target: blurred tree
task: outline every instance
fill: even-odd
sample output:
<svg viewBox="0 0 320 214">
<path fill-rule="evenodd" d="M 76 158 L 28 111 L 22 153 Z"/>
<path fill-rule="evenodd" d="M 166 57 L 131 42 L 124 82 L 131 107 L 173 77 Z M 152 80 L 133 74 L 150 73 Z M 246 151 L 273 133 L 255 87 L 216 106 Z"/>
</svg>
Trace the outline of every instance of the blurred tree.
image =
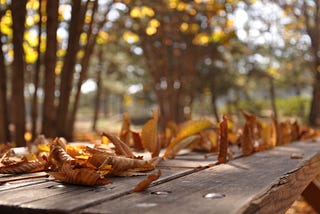
<svg viewBox="0 0 320 214">
<path fill-rule="evenodd" d="M 311 63 L 313 74 L 313 93 L 311 107 L 310 111 L 309 120 L 310 125 L 315 126 L 320 126 L 320 17 L 319 13 L 320 9 L 320 2 L 317 0 L 304 0 L 300 1 L 296 0 L 290 1 L 283 0 L 278 3 L 284 8 L 285 14 L 288 18 L 287 29 L 287 33 L 291 35 L 293 40 L 297 41 L 297 35 L 301 38 L 301 35 L 306 34 L 309 36 L 311 42 L 310 42 L 308 50 L 311 57 Z"/>
<path fill-rule="evenodd" d="M 5 64 L 4 55 L 2 49 L 0 48 L 0 103 L 0 118 L 2 118 L 0 121 L 0 142 L 8 142 L 10 141 L 9 124 L 8 110 L 7 93 L 7 82 L 6 84 L 7 78 L 7 73 Z M 0 46 L 1 47 L 2 47 L 2 34 L 0 30 Z"/>
<path fill-rule="evenodd" d="M 47 18 L 46 27 L 46 49 L 44 59 L 45 68 L 44 75 L 44 82 L 43 86 L 44 90 L 44 97 L 42 115 L 42 133 L 49 137 L 56 137 L 56 120 L 55 101 L 56 79 L 56 66 L 57 54 L 56 56 L 57 48 L 57 37 L 56 33 L 58 28 L 59 21 L 58 20 L 58 16 L 59 0 L 51 0 L 46 2 L 46 20 Z"/>
<path fill-rule="evenodd" d="M 12 0 L 11 8 L 12 14 L 13 43 L 14 53 L 12 84 L 11 83 L 12 89 L 11 98 L 12 100 L 11 105 L 12 115 L 11 113 L 13 123 L 15 127 L 15 142 L 17 146 L 24 146 L 26 142 L 24 136 L 26 129 L 25 111 L 24 88 L 25 63 L 24 59 L 23 40 L 25 26 L 26 6 L 27 0 Z"/>
<path fill-rule="evenodd" d="M 157 99 L 160 112 L 161 126 L 163 127 L 165 123 L 171 120 L 179 123 L 191 118 L 191 106 L 195 93 L 194 87 L 199 79 L 197 71 L 197 66 L 201 59 L 209 55 L 212 58 L 217 57 L 217 47 L 228 42 L 234 35 L 234 31 L 232 22 L 227 15 L 235 5 L 236 1 L 200 1 L 161 0 L 156 2 L 144 1 L 125 1 L 129 9 L 128 14 L 123 19 L 123 25 L 127 30 L 122 37 L 130 43 L 139 43 L 140 47 L 142 48 L 148 70 L 151 74 L 153 81 L 153 89 L 157 95 Z"/>
</svg>

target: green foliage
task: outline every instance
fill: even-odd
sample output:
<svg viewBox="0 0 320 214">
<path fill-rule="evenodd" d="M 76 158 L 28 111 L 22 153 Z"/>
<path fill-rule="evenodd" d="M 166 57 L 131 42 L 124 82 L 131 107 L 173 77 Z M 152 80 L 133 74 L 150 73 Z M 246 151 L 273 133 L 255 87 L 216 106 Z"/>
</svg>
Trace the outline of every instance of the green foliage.
<svg viewBox="0 0 320 214">
<path fill-rule="evenodd" d="M 276 101 L 276 105 L 280 115 L 283 117 L 297 117 L 303 121 L 303 122 L 307 122 L 307 117 L 310 106 L 311 99 L 309 97 L 295 96 L 291 96 L 293 97 L 281 98 L 277 98 Z M 255 99 L 257 100 L 252 100 L 248 101 L 242 100 L 238 102 L 238 108 L 241 109 L 245 109 L 248 111 L 253 112 L 256 114 L 264 115 L 267 112 L 271 113 L 271 107 L 270 100 L 266 99 Z M 223 109 L 224 109 L 228 106 L 224 106 Z M 231 104 L 226 104 L 229 105 Z"/>
</svg>

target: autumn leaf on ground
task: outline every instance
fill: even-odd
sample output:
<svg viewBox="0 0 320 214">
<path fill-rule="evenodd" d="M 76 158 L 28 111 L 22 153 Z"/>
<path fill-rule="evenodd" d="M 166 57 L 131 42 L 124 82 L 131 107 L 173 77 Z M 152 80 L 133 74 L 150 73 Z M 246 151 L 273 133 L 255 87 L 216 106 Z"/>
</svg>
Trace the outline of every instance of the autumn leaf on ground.
<svg viewBox="0 0 320 214">
<path fill-rule="evenodd" d="M 165 158 L 172 158 L 172 154 L 175 153 L 172 151 L 176 144 L 177 144 L 182 140 L 185 138 L 189 137 L 189 136 L 197 134 L 202 131 L 213 126 L 213 123 L 210 121 L 206 119 L 199 119 L 201 120 L 190 121 L 182 125 L 177 135 L 171 142 L 168 146 L 164 155 Z"/>
<path fill-rule="evenodd" d="M 106 159 L 106 158 L 110 156 L 114 156 L 114 154 L 106 152 L 106 151 L 101 150 L 94 148 L 87 147 L 86 150 L 87 152 L 91 154 L 89 158 L 88 159 L 88 163 L 89 163 L 95 167 L 95 168 L 99 168 L 103 163 Z"/>
<path fill-rule="evenodd" d="M 158 139 L 158 114 L 157 110 L 153 110 L 153 118 L 148 121 L 144 125 L 141 132 L 141 142 L 144 148 L 151 152 L 152 156 L 153 157 L 154 157 L 158 156 L 160 151 L 160 147 Z"/>
<path fill-rule="evenodd" d="M 220 136 L 219 145 L 218 162 L 219 163 L 225 163 L 227 162 L 228 152 L 228 116 L 226 115 L 223 116 L 223 120 L 224 121 L 220 122 L 220 127 L 219 132 Z"/>
<path fill-rule="evenodd" d="M 137 151 L 142 151 L 144 150 L 141 140 L 140 134 L 137 132 L 131 131 L 131 134 L 133 142 L 133 148 Z"/>
<path fill-rule="evenodd" d="M 146 189 L 152 182 L 156 180 L 161 176 L 161 172 L 159 168 L 157 174 L 150 174 L 147 178 L 143 180 L 139 183 L 138 183 L 134 189 L 134 192 L 140 192 Z"/>
<path fill-rule="evenodd" d="M 135 157 L 128 145 L 123 142 L 116 136 L 106 132 L 103 132 L 102 135 L 107 137 L 114 145 L 116 150 L 116 153 L 119 155 L 123 155 L 130 158 L 134 158 Z"/>
<path fill-rule="evenodd" d="M 105 185 L 111 183 L 111 181 L 108 181 L 94 170 L 89 168 L 74 168 L 68 163 L 64 163 L 59 172 L 50 172 L 49 174 L 55 178 L 56 179 L 66 183 L 82 185 L 90 186 L 99 185 Z"/>
<path fill-rule="evenodd" d="M 121 141 L 128 145 L 129 145 L 130 137 L 130 122 L 131 124 L 130 118 L 128 112 L 126 112 L 123 117 L 123 120 L 121 128 L 119 135 Z"/>
<path fill-rule="evenodd" d="M 243 129 L 243 133 L 240 140 L 241 140 L 241 146 L 243 155 L 246 156 L 251 154 L 254 152 L 255 134 L 256 120 L 256 116 L 247 112 L 243 110 L 242 109 L 242 114 L 243 114 L 246 120 L 246 122 Z"/>
<path fill-rule="evenodd" d="M 75 159 L 70 156 L 66 151 L 66 145 L 64 146 L 63 147 L 62 143 L 59 138 L 55 138 L 51 146 L 50 150 L 49 161 L 53 162 L 54 163 L 58 163 L 56 164 L 61 165 L 66 162 L 74 163 L 75 161 Z"/>
<path fill-rule="evenodd" d="M 109 156 L 111 157 L 107 157 L 104 162 L 99 168 L 102 169 L 106 166 L 104 165 L 111 165 L 112 167 L 111 173 L 116 174 L 120 172 L 126 171 L 130 169 L 130 170 L 145 171 L 154 169 L 154 165 L 152 165 L 149 161 L 137 159 L 130 158 L 118 156 Z"/>
<path fill-rule="evenodd" d="M 45 165 L 46 163 L 42 161 L 35 160 L 27 162 L 29 161 L 20 162 L 12 164 L 7 165 L 0 167 L 0 174 L 17 174 L 21 173 L 34 172 L 41 171 L 45 169 Z"/>
<path fill-rule="evenodd" d="M 179 151 L 185 148 L 186 148 L 192 144 L 198 141 L 199 141 L 200 137 L 199 135 L 192 135 L 188 137 L 183 139 L 174 145 L 171 149 L 166 152 L 165 157 L 165 158 L 169 158 L 169 159 L 174 157 Z"/>
</svg>

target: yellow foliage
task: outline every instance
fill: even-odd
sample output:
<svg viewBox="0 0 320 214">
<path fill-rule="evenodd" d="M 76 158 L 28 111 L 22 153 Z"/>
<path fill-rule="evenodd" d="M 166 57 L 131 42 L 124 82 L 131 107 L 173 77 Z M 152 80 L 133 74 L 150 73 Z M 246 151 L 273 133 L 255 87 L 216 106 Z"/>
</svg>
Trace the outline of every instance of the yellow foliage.
<svg viewBox="0 0 320 214">
<path fill-rule="evenodd" d="M 209 43 L 210 39 L 209 35 L 206 33 L 202 32 L 202 33 L 197 34 L 193 40 L 193 42 L 192 40 L 193 44 L 198 45 L 207 45 Z"/>
<path fill-rule="evenodd" d="M 9 35 L 9 36 L 12 35 L 12 27 L 11 29 L 12 23 L 12 18 L 11 11 L 9 10 L 7 10 L 5 14 L 0 21 L 0 29 L 2 34 Z"/>
<path fill-rule="evenodd" d="M 31 63 L 35 63 L 38 57 L 38 55 L 37 51 L 36 51 L 25 42 L 23 43 L 23 47 L 25 54 L 25 59 L 26 63 L 33 64 Z"/>
<path fill-rule="evenodd" d="M 151 17 L 155 15 L 155 13 L 152 8 L 145 6 L 144 5 L 141 9 L 142 13 L 143 16 L 147 16 Z"/>
<path fill-rule="evenodd" d="M 197 33 L 198 32 L 200 27 L 199 26 L 198 24 L 194 23 L 192 24 L 191 24 L 190 28 L 190 32 L 193 33 Z"/>
<path fill-rule="evenodd" d="M 186 9 L 188 5 L 189 4 L 187 4 L 184 2 L 179 2 L 176 8 L 178 11 L 182 11 Z"/>
<path fill-rule="evenodd" d="M 86 33 L 81 33 L 80 38 L 80 42 L 84 44 L 88 43 L 87 42 L 88 37 Z"/>
<path fill-rule="evenodd" d="M 317 72 L 320 72 L 320 65 L 318 66 L 317 67 Z"/>
<path fill-rule="evenodd" d="M 33 47 L 39 46 L 38 45 L 38 36 L 34 34 L 29 31 L 26 31 L 24 34 L 24 39 L 28 44 L 29 45 Z"/>
<path fill-rule="evenodd" d="M 160 22 L 156 19 L 151 19 L 148 24 L 150 27 L 155 27 L 156 28 L 160 26 Z"/>
<path fill-rule="evenodd" d="M 100 31 L 97 37 L 96 42 L 101 45 L 101 44 L 105 44 L 109 39 L 110 37 L 108 33 L 106 32 Z"/>
<path fill-rule="evenodd" d="M 37 51 L 36 51 L 30 50 L 32 51 L 28 51 L 28 53 L 26 53 L 25 59 L 26 63 L 32 64 L 35 63 L 38 57 L 38 55 Z"/>
<path fill-rule="evenodd" d="M 29 9 L 34 10 L 38 10 L 39 6 L 40 5 L 38 0 L 29 0 L 26 5 L 26 8 Z"/>
<path fill-rule="evenodd" d="M 168 0 L 168 4 L 167 2 L 169 8 L 171 9 L 175 9 L 180 1 L 181 0 Z"/>
<path fill-rule="evenodd" d="M 66 52 L 66 50 L 64 49 L 59 49 L 56 54 L 58 56 L 56 57 L 61 57 L 65 56 Z"/>
<path fill-rule="evenodd" d="M 30 141 L 32 138 L 32 134 L 29 132 L 25 132 L 24 137 L 24 138 L 26 141 Z"/>
<path fill-rule="evenodd" d="M 221 30 L 215 30 L 212 34 L 212 40 L 213 42 L 217 42 L 221 41 L 225 36 L 225 33 Z"/>
<path fill-rule="evenodd" d="M 63 61 L 59 60 L 60 61 L 57 61 L 55 69 L 55 74 L 58 75 L 60 74 L 63 66 Z"/>
<path fill-rule="evenodd" d="M 193 8 L 187 10 L 189 14 L 193 16 L 197 14 L 197 11 Z"/>
<path fill-rule="evenodd" d="M 280 76 L 279 71 L 274 67 L 270 67 L 267 69 L 267 73 L 273 77 L 274 78 L 279 78 Z"/>
<path fill-rule="evenodd" d="M 25 21 L 26 25 L 27 26 L 29 27 L 34 25 L 35 23 L 34 18 L 31 16 L 27 16 L 26 19 L 26 23 Z"/>
<path fill-rule="evenodd" d="M 180 31 L 183 32 L 187 32 L 188 28 L 189 28 L 189 24 L 185 22 L 183 22 L 180 26 Z"/>
<path fill-rule="evenodd" d="M 84 50 L 79 50 L 77 53 L 77 58 L 83 58 L 84 54 L 85 54 Z"/>
<path fill-rule="evenodd" d="M 136 34 L 130 31 L 125 31 L 127 32 L 124 32 L 123 36 L 122 36 L 125 41 L 131 44 L 134 43 L 138 42 L 139 40 L 139 36 Z"/>
<path fill-rule="evenodd" d="M 147 27 L 145 31 L 147 35 L 152 36 L 150 35 L 154 35 L 157 31 L 158 30 L 154 27 L 151 26 Z"/>
<path fill-rule="evenodd" d="M 136 6 L 132 8 L 130 12 L 130 16 L 133 18 L 140 18 L 151 17 L 155 15 L 155 13 L 153 9 L 149 7 L 145 6 L 141 6 L 141 7 Z"/>
</svg>

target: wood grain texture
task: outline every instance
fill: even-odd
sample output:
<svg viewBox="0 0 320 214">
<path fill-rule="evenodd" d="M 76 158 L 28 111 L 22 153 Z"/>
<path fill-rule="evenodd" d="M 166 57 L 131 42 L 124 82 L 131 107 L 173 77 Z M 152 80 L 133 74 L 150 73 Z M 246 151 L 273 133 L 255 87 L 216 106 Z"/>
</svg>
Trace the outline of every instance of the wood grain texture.
<svg viewBox="0 0 320 214">
<path fill-rule="evenodd" d="M 87 187 L 71 185 L 65 185 L 50 179 L 49 184 L 25 186 L 15 191 L 7 192 L 2 202 L 1 197 L 0 198 L 0 209 L 13 213 L 22 213 L 20 212 L 35 213 L 43 212 L 50 213 L 68 213 L 92 206 L 107 200 L 119 197 L 123 195 L 130 194 L 138 183 L 147 176 L 135 176 L 133 177 L 111 177 L 110 179 L 113 183 L 109 185 L 96 187 Z M 189 156 L 190 160 L 185 156 L 172 160 L 165 161 L 159 165 L 162 172 L 162 176 L 150 186 L 167 182 L 186 175 L 193 173 L 210 164 L 214 164 L 217 156 L 213 156 L 209 158 L 204 158 L 203 154 L 196 154 L 194 153 Z M 19 199 L 14 203 L 12 198 L 13 196 Z M 175 167 L 168 167 L 167 164 Z"/>
<path fill-rule="evenodd" d="M 320 213 L 320 187 L 318 178 L 320 177 L 320 173 L 318 177 L 310 183 L 307 187 L 302 193 L 302 195 L 306 202 L 318 213 Z"/>
<path fill-rule="evenodd" d="M 175 159 L 165 161 L 159 165 L 163 175 L 146 190 L 140 193 L 133 193 L 134 186 L 146 177 L 142 176 L 134 177 L 112 177 L 113 184 L 97 187 L 88 187 L 62 184 L 51 179 L 34 179 L 10 182 L 10 185 L 0 185 L 0 210 L 6 213 L 130 213 L 219 213 L 279 213 L 284 212 L 312 181 L 318 186 L 320 179 L 320 143 L 308 143 L 298 142 L 231 161 L 227 163 L 208 168 L 207 166 L 216 163 L 216 156 L 205 159 L 202 153 L 179 156 Z M 301 159 L 292 159 L 292 153 L 303 155 Z M 208 194 L 215 196 L 223 196 L 216 198 L 204 198 Z"/>
<path fill-rule="evenodd" d="M 238 159 L 225 164 L 220 165 L 194 173 L 185 176 L 150 188 L 145 192 L 126 195 L 84 210 L 83 213 L 183 213 L 283 213 L 302 192 L 307 185 L 319 174 L 320 168 L 320 143 L 305 143 L 299 142 L 289 145 L 275 148 L 275 149 L 259 153 L 243 158 Z M 213 199 L 208 199 L 203 196 L 209 193 L 223 194 L 225 197 Z M 290 158 L 292 153 L 299 153 L 304 154 L 302 159 L 294 159 Z M 156 194 L 158 193 L 168 193 L 166 194 Z"/>
</svg>

